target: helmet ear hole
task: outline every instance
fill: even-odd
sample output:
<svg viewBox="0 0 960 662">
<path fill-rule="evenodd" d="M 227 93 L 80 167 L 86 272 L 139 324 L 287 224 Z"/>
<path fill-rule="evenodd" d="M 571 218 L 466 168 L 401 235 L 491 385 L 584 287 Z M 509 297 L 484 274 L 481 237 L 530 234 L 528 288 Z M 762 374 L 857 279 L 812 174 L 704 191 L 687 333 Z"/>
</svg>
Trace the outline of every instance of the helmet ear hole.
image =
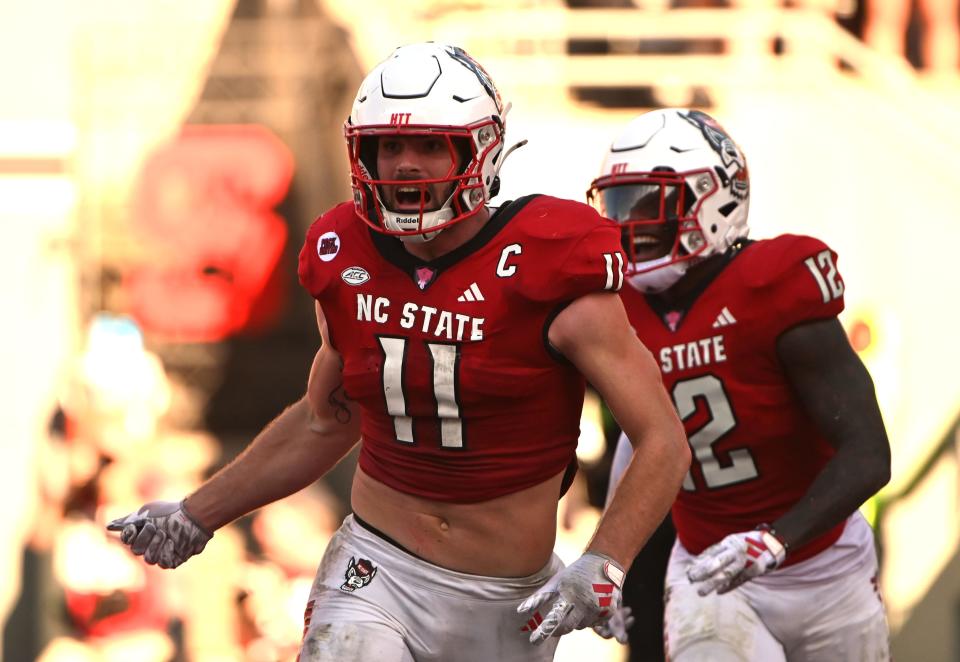
<svg viewBox="0 0 960 662">
<path fill-rule="evenodd" d="M 490 198 L 496 197 L 499 193 L 501 182 L 499 176 L 494 176 L 493 180 L 489 187 L 489 194 Z"/>
<path fill-rule="evenodd" d="M 718 208 L 718 212 L 725 217 L 727 217 L 737 208 L 738 204 L 737 202 L 730 202 Z"/>
</svg>

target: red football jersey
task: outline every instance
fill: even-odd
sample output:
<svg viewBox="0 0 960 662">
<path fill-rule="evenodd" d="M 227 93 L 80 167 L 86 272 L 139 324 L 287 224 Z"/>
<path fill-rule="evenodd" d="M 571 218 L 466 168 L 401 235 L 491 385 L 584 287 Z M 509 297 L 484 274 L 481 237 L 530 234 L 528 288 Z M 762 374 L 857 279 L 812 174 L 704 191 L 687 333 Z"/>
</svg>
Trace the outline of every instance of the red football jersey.
<svg viewBox="0 0 960 662">
<path fill-rule="evenodd" d="M 322 304 L 333 344 L 344 358 L 344 390 L 362 407 L 362 440 L 359 464 L 366 473 L 399 491 L 440 501 L 476 503 L 530 487 L 564 470 L 575 459 L 585 382 L 575 368 L 549 350 L 546 336 L 550 321 L 571 301 L 590 292 L 619 289 L 623 281 L 619 228 L 585 204 L 542 196 L 529 196 L 500 208 L 471 241 L 434 261 L 423 262 L 406 251 L 399 240 L 371 230 L 356 217 L 351 204 L 339 205 L 316 221 L 308 231 L 298 267 L 302 285 Z"/>
<path fill-rule="evenodd" d="M 662 307 L 627 285 L 621 294 L 633 327 L 659 363 L 665 385 L 683 421 L 694 458 L 672 513 L 680 542 L 692 553 L 697 554 L 727 535 L 773 521 L 798 502 L 834 452 L 797 400 L 782 370 L 776 352 L 776 342 L 781 333 L 804 322 L 834 317 L 843 310 L 843 282 L 836 268 L 836 254 L 818 239 L 784 234 L 774 239 L 751 242 L 741 249 L 695 299 L 685 312 Z M 833 543 L 844 529 L 842 523 L 825 534 L 790 553 L 788 563 L 804 560 Z"/>
</svg>

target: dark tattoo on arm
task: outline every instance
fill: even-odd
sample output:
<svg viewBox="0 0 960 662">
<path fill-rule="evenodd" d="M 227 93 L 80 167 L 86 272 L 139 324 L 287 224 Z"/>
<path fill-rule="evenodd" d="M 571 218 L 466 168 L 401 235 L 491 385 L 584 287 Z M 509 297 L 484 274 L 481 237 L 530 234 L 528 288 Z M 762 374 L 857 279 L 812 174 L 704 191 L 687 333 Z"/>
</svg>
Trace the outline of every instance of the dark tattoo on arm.
<svg viewBox="0 0 960 662">
<path fill-rule="evenodd" d="M 335 411 L 335 417 L 338 422 L 342 424 L 348 424 L 352 419 L 352 414 L 346 402 L 352 400 L 340 383 L 335 389 L 331 391 L 328 397 L 328 402 Z"/>
</svg>

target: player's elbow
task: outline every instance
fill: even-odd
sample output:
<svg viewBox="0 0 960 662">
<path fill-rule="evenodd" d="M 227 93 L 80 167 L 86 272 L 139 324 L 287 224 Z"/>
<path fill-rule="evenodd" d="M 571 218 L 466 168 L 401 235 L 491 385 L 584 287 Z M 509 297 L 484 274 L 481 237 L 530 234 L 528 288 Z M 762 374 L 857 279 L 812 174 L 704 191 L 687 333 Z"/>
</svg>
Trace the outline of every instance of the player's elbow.
<svg viewBox="0 0 960 662">
<path fill-rule="evenodd" d="M 689 468 L 692 460 L 692 456 L 690 448 L 683 426 L 678 419 L 674 427 L 674 432 L 673 443 L 678 465 L 681 476 L 685 475 Z"/>
<path fill-rule="evenodd" d="M 891 477 L 891 458 L 889 445 L 885 438 L 883 444 L 871 444 L 868 448 L 865 444 L 855 455 L 850 455 L 849 466 L 849 473 L 852 477 L 851 484 L 856 486 L 857 491 L 866 499 L 875 494 L 887 484 Z"/>
<path fill-rule="evenodd" d="M 870 465 L 871 465 L 869 473 L 871 495 L 877 492 L 890 482 L 891 474 L 891 458 L 889 444 L 885 443 L 880 452 L 877 453 Z"/>
<path fill-rule="evenodd" d="M 672 416 L 665 421 L 660 437 L 663 441 L 664 454 L 668 462 L 667 466 L 676 475 L 678 484 L 688 470 L 691 462 L 691 453 L 683 425 L 676 417 Z"/>
</svg>

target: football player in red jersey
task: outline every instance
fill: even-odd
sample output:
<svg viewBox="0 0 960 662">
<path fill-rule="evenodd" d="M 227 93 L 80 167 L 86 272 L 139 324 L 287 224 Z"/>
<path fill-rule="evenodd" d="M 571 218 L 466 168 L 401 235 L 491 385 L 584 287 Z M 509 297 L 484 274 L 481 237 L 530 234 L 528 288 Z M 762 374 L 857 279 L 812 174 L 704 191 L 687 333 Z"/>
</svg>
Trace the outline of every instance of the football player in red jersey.
<svg viewBox="0 0 960 662">
<path fill-rule="evenodd" d="M 669 508 L 690 461 L 682 427 L 663 389 L 655 361 L 632 331 L 619 296 L 624 262 L 618 227 L 585 204 L 532 195 L 495 207 L 488 207 L 504 157 L 504 105 L 482 67 L 459 48 L 426 42 L 398 49 L 363 81 L 345 128 L 355 198 L 326 212 L 309 229 L 299 262 L 300 281 L 315 299 L 322 344 L 311 369 L 306 395 L 261 432 L 240 457 L 180 503 L 152 503 L 110 525 L 147 562 L 173 568 L 204 548 L 213 531 L 247 512 L 300 489 L 319 478 L 360 441 L 361 450 L 352 490 L 352 511 L 325 551 L 307 606 L 301 660 L 467 661 L 551 660 L 560 634 L 603 623 L 619 604 L 623 572 Z M 619 497 L 611 505 L 582 556 L 566 569 L 553 552 L 558 500 L 571 481 L 586 379 L 602 393 L 635 446 L 635 459 L 623 476 Z"/>
<path fill-rule="evenodd" d="M 750 190 L 746 158 L 716 120 L 701 111 L 673 108 L 649 112 L 633 120 L 613 143 L 587 196 L 602 214 L 621 223 L 629 284 L 621 293 L 633 328 L 658 361 L 666 388 L 686 428 L 694 459 L 671 512 L 677 535 L 666 572 L 665 638 L 668 658 L 674 662 L 697 660 L 827 661 L 888 659 L 888 630 L 876 583 L 877 563 L 871 528 L 856 509 L 889 480 L 890 449 L 870 376 L 851 347 L 837 316 L 843 308 L 844 284 L 837 269 L 837 254 L 818 239 L 791 234 L 754 242 L 746 238 Z M 611 484 L 629 459 L 618 447 Z"/>
</svg>

